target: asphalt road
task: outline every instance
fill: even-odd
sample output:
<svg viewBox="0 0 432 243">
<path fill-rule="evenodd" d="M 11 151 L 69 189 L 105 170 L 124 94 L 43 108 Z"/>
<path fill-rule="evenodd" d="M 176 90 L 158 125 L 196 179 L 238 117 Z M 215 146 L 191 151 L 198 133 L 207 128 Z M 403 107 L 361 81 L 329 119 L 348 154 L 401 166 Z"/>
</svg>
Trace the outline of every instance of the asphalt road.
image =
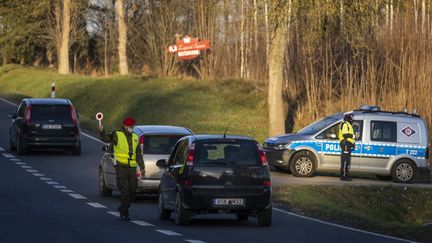
<svg viewBox="0 0 432 243">
<path fill-rule="evenodd" d="M 276 208 L 273 213 L 273 225 L 269 227 L 259 227 L 254 219 L 244 222 L 237 221 L 233 215 L 205 215 L 192 218 L 190 226 L 176 226 L 174 220 L 162 221 L 157 218 L 157 196 L 148 196 L 141 198 L 132 205 L 131 212 L 132 221 L 124 222 L 119 219 L 116 209 L 119 203 L 119 194 L 115 192 L 112 197 L 106 198 L 98 196 L 98 182 L 97 177 L 98 163 L 102 155 L 101 143 L 89 136 L 82 135 L 83 152 L 81 156 L 74 156 L 66 153 L 52 151 L 36 152 L 23 156 L 17 156 L 15 152 L 9 152 L 8 133 L 10 121 L 7 115 L 15 111 L 16 107 L 0 98 L 0 242 L 121 242 L 241 242 L 395 242 L 403 241 L 402 239 L 371 233 L 304 217 Z"/>
</svg>

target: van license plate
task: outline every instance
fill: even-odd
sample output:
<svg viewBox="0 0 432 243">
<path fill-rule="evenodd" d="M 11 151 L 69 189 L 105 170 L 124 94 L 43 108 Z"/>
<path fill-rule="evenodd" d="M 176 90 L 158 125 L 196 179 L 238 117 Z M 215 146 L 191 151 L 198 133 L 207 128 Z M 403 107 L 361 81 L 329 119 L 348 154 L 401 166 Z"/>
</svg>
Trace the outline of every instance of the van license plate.
<svg viewBox="0 0 432 243">
<path fill-rule="evenodd" d="M 60 129 L 62 128 L 61 125 L 48 124 L 46 125 L 42 125 L 42 129 Z"/>
<path fill-rule="evenodd" d="M 217 199 L 213 199 L 213 205 L 216 206 L 244 206 L 244 199 L 227 198 L 221 199 L 215 198 Z"/>
</svg>

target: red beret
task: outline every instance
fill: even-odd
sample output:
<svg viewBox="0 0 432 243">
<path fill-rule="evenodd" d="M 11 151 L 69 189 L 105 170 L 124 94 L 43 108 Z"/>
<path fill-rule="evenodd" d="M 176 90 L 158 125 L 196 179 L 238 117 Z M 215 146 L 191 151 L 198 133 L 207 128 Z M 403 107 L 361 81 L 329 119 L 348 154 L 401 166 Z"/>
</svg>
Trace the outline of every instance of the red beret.
<svg viewBox="0 0 432 243">
<path fill-rule="evenodd" d="M 123 125 L 128 126 L 134 126 L 135 124 L 135 120 L 133 118 L 129 117 L 125 118 L 123 121 Z"/>
</svg>

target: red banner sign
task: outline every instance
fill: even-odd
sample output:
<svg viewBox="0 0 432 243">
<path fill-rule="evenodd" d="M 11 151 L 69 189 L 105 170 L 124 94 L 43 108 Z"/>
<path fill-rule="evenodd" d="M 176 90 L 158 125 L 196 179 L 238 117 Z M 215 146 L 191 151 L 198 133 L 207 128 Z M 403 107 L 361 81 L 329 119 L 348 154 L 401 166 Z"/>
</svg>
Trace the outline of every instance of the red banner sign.
<svg viewBox="0 0 432 243">
<path fill-rule="evenodd" d="M 200 42 L 198 38 L 190 38 L 190 37 L 186 35 L 183 39 L 180 39 L 176 41 L 176 45 L 171 45 L 165 50 L 171 53 L 176 53 L 178 57 L 184 60 L 190 60 L 195 58 L 199 56 L 200 55 L 202 50 L 206 50 L 211 48 L 210 41 L 208 40 L 201 40 Z"/>
</svg>

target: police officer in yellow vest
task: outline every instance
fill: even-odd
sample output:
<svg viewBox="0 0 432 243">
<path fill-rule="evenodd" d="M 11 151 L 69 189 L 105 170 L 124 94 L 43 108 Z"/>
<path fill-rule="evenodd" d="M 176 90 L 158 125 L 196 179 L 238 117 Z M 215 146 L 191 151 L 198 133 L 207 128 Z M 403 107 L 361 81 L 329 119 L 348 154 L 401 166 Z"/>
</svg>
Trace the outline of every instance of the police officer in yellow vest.
<svg viewBox="0 0 432 243">
<path fill-rule="evenodd" d="M 340 141 L 340 147 L 342 152 L 341 155 L 341 160 L 340 179 L 344 181 L 349 181 L 353 180 L 349 176 L 349 171 L 351 163 L 351 152 L 355 146 L 355 139 L 354 130 L 352 125 L 353 121 L 353 114 L 347 114 L 344 116 L 344 120 L 339 126 L 338 133 L 338 137 Z"/>
<path fill-rule="evenodd" d="M 116 164 L 117 186 L 121 193 L 121 204 L 118 208 L 122 220 L 130 220 L 128 208 L 135 195 L 137 187 L 137 181 L 136 168 L 137 163 L 141 169 L 141 174 L 145 173 L 141 146 L 139 146 L 139 138 L 137 134 L 133 132 L 135 121 L 133 118 L 128 117 L 123 120 L 123 129 L 106 134 L 102 125 L 97 128 L 100 132 L 100 139 L 104 142 L 111 143 L 113 147 Z"/>
</svg>

